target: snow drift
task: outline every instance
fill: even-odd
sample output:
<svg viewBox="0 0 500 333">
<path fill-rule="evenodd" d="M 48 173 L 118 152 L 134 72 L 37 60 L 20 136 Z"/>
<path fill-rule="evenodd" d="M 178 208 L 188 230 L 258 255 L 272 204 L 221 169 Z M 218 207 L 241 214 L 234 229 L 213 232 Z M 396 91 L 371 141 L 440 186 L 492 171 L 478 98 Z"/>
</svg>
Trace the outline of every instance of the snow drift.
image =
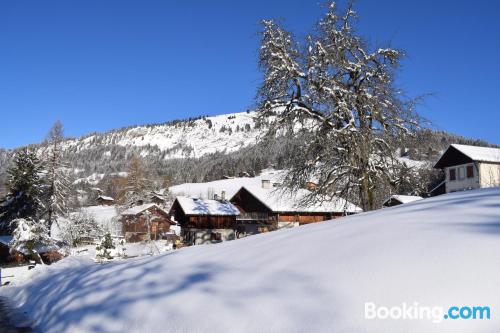
<svg viewBox="0 0 500 333">
<path fill-rule="evenodd" d="M 68 258 L 48 268 L 38 277 L 27 285 L 3 290 L 2 294 L 9 296 L 32 316 L 41 331 L 48 332 L 490 332 L 499 327 L 500 289 L 500 188 L 456 193 L 332 221 L 264 234 L 215 245 L 186 248 L 164 255 L 96 266 L 85 258 Z M 365 319 L 365 302 L 390 307 L 405 303 L 444 307 L 485 305 L 491 308 L 491 320 L 443 320 L 440 324 L 426 319 Z"/>
</svg>

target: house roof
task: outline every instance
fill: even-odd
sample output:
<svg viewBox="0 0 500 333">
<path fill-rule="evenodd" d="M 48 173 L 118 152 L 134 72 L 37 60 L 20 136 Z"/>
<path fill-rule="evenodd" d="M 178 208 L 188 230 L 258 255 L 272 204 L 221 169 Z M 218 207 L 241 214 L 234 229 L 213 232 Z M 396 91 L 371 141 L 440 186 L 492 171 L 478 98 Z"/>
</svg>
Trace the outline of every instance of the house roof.
<svg viewBox="0 0 500 333">
<path fill-rule="evenodd" d="M 149 204 L 145 204 L 132 207 L 122 212 L 121 215 L 136 215 L 153 207 L 154 207 L 163 212 L 166 214 L 169 214 L 155 204 L 153 203 L 147 203 Z"/>
<path fill-rule="evenodd" d="M 101 199 L 107 201 L 114 201 L 114 198 L 108 196 L 104 196 L 100 195 L 96 198 L 98 199 Z"/>
<path fill-rule="evenodd" d="M 305 205 L 301 204 L 302 200 L 311 192 L 305 189 L 300 189 L 293 194 L 285 193 L 277 188 L 264 188 L 261 186 L 245 186 L 241 188 L 245 189 L 273 212 L 304 212 L 311 213 L 315 212 L 328 213 L 344 213 L 342 212 L 353 213 L 362 212 L 361 208 L 341 198 L 335 198 L 334 200 Z"/>
<path fill-rule="evenodd" d="M 186 215 L 230 215 L 228 216 L 234 215 L 235 216 L 240 214 L 239 210 L 232 204 L 228 201 L 224 200 L 224 201 L 194 198 L 190 197 L 178 196 L 176 199 L 182 209 Z"/>
<path fill-rule="evenodd" d="M 447 149 L 441 156 L 434 166 L 436 168 L 441 168 L 461 164 L 472 161 L 483 162 L 496 163 L 500 163 L 500 148 L 482 147 L 476 146 L 455 144 L 451 144 Z M 450 155 L 457 155 L 457 152 L 465 157 L 465 159 L 455 158 L 451 158 Z"/>
<path fill-rule="evenodd" d="M 385 200 L 383 204 L 387 203 L 388 202 L 393 199 L 394 200 L 396 200 L 404 204 L 416 201 L 418 201 L 424 199 L 420 196 L 401 195 L 391 195 L 390 197 Z"/>
</svg>

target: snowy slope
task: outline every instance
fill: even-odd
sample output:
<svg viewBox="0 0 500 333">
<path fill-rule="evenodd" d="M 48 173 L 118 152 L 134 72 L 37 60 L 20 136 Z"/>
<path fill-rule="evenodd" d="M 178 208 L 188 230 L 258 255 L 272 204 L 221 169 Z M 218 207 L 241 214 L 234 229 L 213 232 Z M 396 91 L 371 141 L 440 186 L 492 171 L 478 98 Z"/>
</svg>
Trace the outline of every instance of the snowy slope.
<svg viewBox="0 0 500 333">
<path fill-rule="evenodd" d="M 68 258 L 50 267 L 35 280 L 21 288 L 3 288 L 0 293 L 11 297 L 35 318 L 42 332 L 382 332 L 493 332 L 500 327 L 498 312 L 500 308 L 500 188 L 456 193 L 332 221 L 254 236 L 215 245 L 184 248 L 170 254 L 125 262 L 97 265 L 81 258 Z M 385 306 L 395 306 L 405 302 L 429 306 L 482 305 L 491 306 L 491 320 L 444 320 L 437 324 L 427 319 L 386 320 L 364 318 L 365 301 Z"/>
<path fill-rule="evenodd" d="M 117 145 L 125 147 L 144 147 L 142 153 L 143 157 L 149 155 L 148 146 L 154 146 L 167 153 L 165 158 L 200 157 L 209 153 L 222 152 L 232 152 L 249 145 L 255 144 L 262 133 L 262 129 L 255 129 L 255 118 L 257 112 L 242 112 L 237 113 L 205 117 L 198 119 L 146 126 L 137 126 L 109 132 L 102 134 L 91 135 L 80 139 L 67 140 L 64 144 L 64 149 L 77 151 L 91 148 L 97 144 L 102 145 Z M 106 152 L 109 156 L 112 152 Z"/>
</svg>

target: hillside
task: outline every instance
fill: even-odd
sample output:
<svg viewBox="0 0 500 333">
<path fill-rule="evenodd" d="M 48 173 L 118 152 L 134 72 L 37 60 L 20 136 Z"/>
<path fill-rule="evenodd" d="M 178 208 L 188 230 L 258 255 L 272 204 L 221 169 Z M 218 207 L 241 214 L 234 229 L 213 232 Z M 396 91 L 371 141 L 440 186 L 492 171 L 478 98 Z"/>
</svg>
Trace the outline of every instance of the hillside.
<svg viewBox="0 0 500 333">
<path fill-rule="evenodd" d="M 495 311 L 500 307 L 498 292 L 500 250 L 498 217 L 500 213 L 500 188 L 449 194 L 401 206 L 362 214 L 337 220 L 254 236 L 210 246 L 196 246 L 149 258 L 102 265 L 95 264 L 87 257 L 71 257 L 49 267 L 33 281 L 22 287 L 3 289 L 2 294 L 12 297 L 36 322 L 39 329 L 45 332 L 269 332 L 492 332 L 500 323 Z M 493 313 L 490 320 L 443 320 L 443 312 L 435 311 L 430 319 L 364 319 L 365 302 L 372 302 L 379 306 L 401 306 L 402 302 L 446 309 L 452 306 L 490 306 Z"/>
<path fill-rule="evenodd" d="M 135 154 L 141 156 L 155 178 L 161 180 L 167 178 L 171 184 L 176 184 L 217 180 L 226 175 L 234 176 L 241 172 L 257 175 L 261 170 L 271 166 L 281 169 L 285 169 L 290 158 L 299 153 L 295 142 L 285 142 L 279 139 L 264 143 L 260 140 L 266 132 L 270 120 L 256 120 L 257 112 L 249 111 L 245 112 L 183 120 L 177 120 L 161 124 L 134 126 L 102 133 L 93 133 L 80 138 L 67 139 L 64 143 L 64 156 L 71 169 L 71 177 L 78 189 L 87 189 L 91 186 L 107 187 L 111 178 L 124 176 L 131 156 Z M 409 138 L 403 148 L 404 155 L 414 160 L 434 161 L 440 152 L 451 143 L 470 144 L 488 146 L 487 142 L 465 138 L 440 131 L 424 130 L 413 137 Z M 0 197 L 4 191 L 6 170 L 15 151 L 0 149 Z M 31 145 L 36 148 L 40 157 L 47 156 L 47 146 L 43 143 Z"/>
</svg>

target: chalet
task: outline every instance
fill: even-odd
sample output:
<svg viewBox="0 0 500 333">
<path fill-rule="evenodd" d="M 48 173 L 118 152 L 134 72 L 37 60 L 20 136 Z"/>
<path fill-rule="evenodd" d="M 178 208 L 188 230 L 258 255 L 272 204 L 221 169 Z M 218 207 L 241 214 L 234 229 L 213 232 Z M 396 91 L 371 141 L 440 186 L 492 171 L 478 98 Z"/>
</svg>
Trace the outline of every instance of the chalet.
<svg viewBox="0 0 500 333">
<path fill-rule="evenodd" d="M 283 193 L 280 189 L 275 188 L 270 180 L 262 179 L 261 185 L 243 186 L 230 200 L 242 213 L 236 217 L 239 226 L 245 229 L 243 232 L 248 233 L 261 232 L 263 225 L 268 225 L 269 229 L 277 228 L 290 227 L 333 219 L 343 216 L 357 213 L 362 211 L 360 208 L 349 202 L 339 198 L 333 201 L 319 203 L 313 203 L 306 205 L 301 204 L 304 197 L 311 192 L 306 189 L 300 189 L 296 193 L 292 194 Z M 254 227 L 252 231 L 252 223 Z"/>
<path fill-rule="evenodd" d="M 390 207 L 408 203 L 416 201 L 422 200 L 423 198 L 419 196 L 401 195 L 392 195 L 383 202 L 383 207 Z"/>
<path fill-rule="evenodd" d="M 500 149 L 494 148 L 465 145 L 451 144 L 441 156 L 434 167 L 439 169 L 443 169 L 445 174 L 445 192 L 447 193 L 471 189 L 500 186 Z"/>
<path fill-rule="evenodd" d="M 114 200 L 112 197 L 100 195 L 96 198 L 96 203 L 99 205 L 103 205 L 110 206 L 114 204 Z"/>
<path fill-rule="evenodd" d="M 181 227 L 181 232 L 185 243 L 189 245 L 194 245 L 224 241 L 236 238 L 236 218 L 240 213 L 236 207 L 226 200 L 212 200 L 178 196 L 175 200 L 171 208 L 169 213 L 175 221 L 179 223 Z"/>
<path fill-rule="evenodd" d="M 168 213 L 155 204 L 154 203 L 150 203 L 133 207 L 126 210 L 121 213 L 121 220 L 124 238 L 128 242 L 134 242 L 147 240 L 150 236 L 150 239 L 156 240 L 164 238 L 170 230 L 170 225 L 177 224 L 170 219 Z"/>
</svg>

